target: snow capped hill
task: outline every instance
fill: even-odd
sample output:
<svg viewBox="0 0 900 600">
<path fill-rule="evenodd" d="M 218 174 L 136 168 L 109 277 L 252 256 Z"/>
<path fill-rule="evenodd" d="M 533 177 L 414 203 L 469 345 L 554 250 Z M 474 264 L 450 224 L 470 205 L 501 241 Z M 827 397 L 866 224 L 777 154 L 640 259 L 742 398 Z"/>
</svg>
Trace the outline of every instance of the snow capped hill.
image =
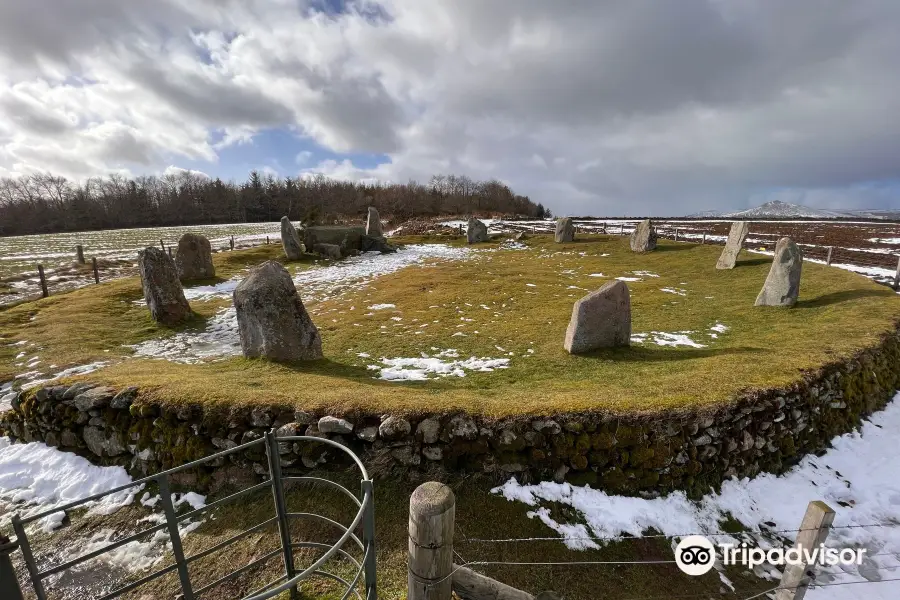
<svg viewBox="0 0 900 600">
<path fill-rule="evenodd" d="M 707 210 L 687 215 L 687 218 L 711 218 L 720 217 L 724 214 L 720 211 L 714 210 Z"/>
<path fill-rule="evenodd" d="M 825 219 L 847 217 L 847 213 L 818 209 L 796 204 L 793 204 L 775 200 L 747 210 L 725 214 L 724 217 L 747 218 L 804 218 Z"/>
</svg>

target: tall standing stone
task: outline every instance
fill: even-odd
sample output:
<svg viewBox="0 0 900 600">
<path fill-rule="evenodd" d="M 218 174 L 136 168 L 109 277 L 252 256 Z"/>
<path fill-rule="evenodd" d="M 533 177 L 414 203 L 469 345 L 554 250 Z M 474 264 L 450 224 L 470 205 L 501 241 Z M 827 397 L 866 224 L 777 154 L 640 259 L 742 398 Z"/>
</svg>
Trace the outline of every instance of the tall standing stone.
<svg viewBox="0 0 900 600">
<path fill-rule="evenodd" d="M 281 239 L 284 252 L 288 260 L 300 260 L 306 249 L 300 239 L 296 229 L 286 215 L 281 220 Z"/>
<path fill-rule="evenodd" d="M 657 233 L 650 220 L 646 219 L 638 223 L 630 237 L 630 247 L 633 252 L 646 252 L 654 250 L 657 245 Z"/>
<path fill-rule="evenodd" d="M 472 216 L 468 221 L 467 230 L 467 240 L 469 244 L 484 242 L 487 242 L 489 239 L 487 226 L 481 221 Z"/>
<path fill-rule="evenodd" d="M 558 243 L 572 242 L 575 238 L 575 228 L 574 223 L 571 217 L 564 217 L 558 219 L 556 223 L 555 236 L 555 242 Z"/>
<path fill-rule="evenodd" d="M 629 290 L 623 281 L 610 281 L 596 291 L 582 298 L 575 303 L 566 333 L 564 344 L 565 350 L 573 354 L 588 352 L 596 349 L 630 345 L 631 333 L 631 314 Z"/>
<path fill-rule="evenodd" d="M 215 277 L 215 268 L 212 262 L 211 245 L 206 237 L 186 232 L 179 240 L 175 260 L 178 276 L 181 281 L 187 281 Z"/>
<path fill-rule="evenodd" d="M 320 335 L 305 308 L 288 271 L 278 261 L 268 261 L 251 269 L 249 275 L 234 290 L 233 297 L 237 318 L 240 340 L 244 356 L 251 358 L 259 357 L 286 362 L 322 359 L 322 345 Z"/>
<path fill-rule="evenodd" d="M 171 326 L 182 322 L 190 317 L 192 313 L 191 309 L 184 295 L 175 264 L 171 257 L 164 251 L 155 247 L 148 247 L 138 253 L 138 264 L 143 288 L 144 298 L 154 320 L 164 325 Z"/>
<path fill-rule="evenodd" d="M 774 259 L 764 285 L 755 302 L 755 306 L 777 306 L 790 307 L 796 304 L 799 294 L 802 265 L 802 252 L 796 243 L 787 236 L 779 239 L 776 245 Z"/>
<path fill-rule="evenodd" d="M 749 232 L 749 227 L 750 223 L 747 221 L 738 221 L 732 223 L 725 246 L 716 264 L 716 269 L 733 269 L 743 244 Z"/>
<path fill-rule="evenodd" d="M 373 207 L 369 207 L 366 225 L 366 235 L 372 237 L 383 237 L 382 225 L 378 211 Z"/>
</svg>

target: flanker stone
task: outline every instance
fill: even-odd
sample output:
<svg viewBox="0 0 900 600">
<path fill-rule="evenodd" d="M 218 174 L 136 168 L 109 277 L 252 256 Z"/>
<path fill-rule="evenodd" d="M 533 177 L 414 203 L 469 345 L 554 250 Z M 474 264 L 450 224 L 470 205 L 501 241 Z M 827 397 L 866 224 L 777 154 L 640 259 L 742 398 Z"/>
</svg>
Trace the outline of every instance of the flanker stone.
<svg viewBox="0 0 900 600">
<path fill-rule="evenodd" d="M 780 306 L 789 307 L 796 304 L 799 294 L 802 265 L 802 252 L 796 243 L 788 237 L 782 237 L 776 244 L 774 259 L 764 285 L 755 302 L 755 306 Z"/>
<path fill-rule="evenodd" d="M 640 222 L 635 228 L 630 237 L 630 247 L 633 252 L 646 252 L 654 250 L 657 245 L 657 233 L 650 220 L 648 219 Z"/>
<path fill-rule="evenodd" d="M 305 248 L 299 237 L 299 234 L 287 216 L 281 218 L 281 239 L 284 252 L 288 260 L 299 260 L 305 252 Z"/>
<path fill-rule="evenodd" d="M 631 312 L 628 286 L 623 281 L 611 281 L 575 303 L 565 337 L 564 348 L 571 354 L 588 352 L 596 349 L 630 345 L 631 332 Z"/>
<path fill-rule="evenodd" d="M 191 309 L 184 295 L 183 289 L 178 277 L 177 269 L 173 260 L 167 253 L 156 247 L 149 247 L 144 250 L 138 252 L 138 258 L 139 268 L 145 300 L 154 320 L 168 326 L 178 324 L 191 317 Z"/>
<path fill-rule="evenodd" d="M 489 241 L 488 228 L 484 223 L 474 217 L 471 217 L 468 222 L 467 229 L 467 240 L 469 244 L 484 242 Z"/>
<path fill-rule="evenodd" d="M 212 261 L 210 242 L 206 237 L 186 232 L 179 240 L 175 260 L 178 276 L 181 281 L 187 281 L 215 277 L 215 268 Z"/>
<path fill-rule="evenodd" d="M 372 237 L 383 237 L 383 233 L 382 226 L 379 214 L 376 208 L 369 206 L 368 211 L 365 235 Z"/>
<path fill-rule="evenodd" d="M 555 242 L 558 243 L 572 242 L 575 238 L 575 227 L 571 217 L 564 217 L 558 219 L 556 223 L 555 238 Z"/>
<path fill-rule="evenodd" d="M 725 246 L 716 264 L 716 269 L 733 269 L 743 244 L 749 232 L 749 227 L 750 223 L 746 221 L 740 221 L 732 223 Z"/>
<path fill-rule="evenodd" d="M 233 294 L 242 349 L 245 357 L 259 357 L 282 361 L 316 360 L 322 358 L 321 337 L 305 308 L 288 271 L 278 261 L 268 261 L 250 270 L 249 275 L 238 285 Z"/>
</svg>

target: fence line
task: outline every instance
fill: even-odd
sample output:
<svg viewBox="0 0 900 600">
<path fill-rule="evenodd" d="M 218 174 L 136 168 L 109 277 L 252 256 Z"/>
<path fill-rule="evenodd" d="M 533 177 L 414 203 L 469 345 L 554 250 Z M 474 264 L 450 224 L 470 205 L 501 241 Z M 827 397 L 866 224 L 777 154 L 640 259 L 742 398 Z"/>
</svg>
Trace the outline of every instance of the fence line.
<svg viewBox="0 0 900 600">
<path fill-rule="evenodd" d="M 561 542 L 584 540 L 611 542 L 629 540 L 686 538 L 691 536 L 739 538 L 745 536 L 796 533 L 792 549 L 823 547 L 831 529 L 846 530 L 868 528 L 900 528 L 900 522 L 886 522 L 834 525 L 835 512 L 821 501 L 810 502 L 799 528 L 728 533 L 696 533 L 566 537 L 470 538 L 455 520 L 455 498 L 451 489 L 444 484 L 429 482 L 417 488 L 410 500 L 410 525 L 408 593 L 409 600 L 450 600 L 453 590 L 468 600 L 536 600 L 532 595 L 470 570 L 469 567 L 486 566 L 585 567 L 620 566 L 640 567 L 678 564 L 676 558 L 653 560 L 569 560 L 557 561 L 495 560 L 487 559 L 465 560 L 455 548 L 454 531 L 459 528 L 463 544 L 497 544 L 552 541 Z M 866 583 L 870 581 L 816 583 L 809 571 L 818 564 L 808 562 L 808 554 L 800 554 L 802 562 L 785 564 L 778 586 L 750 596 L 747 600 L 775 593 L 775 600 L 802 600 L 809 588 Z M 666 599 L 708 597 L 708 593 L 659 596 Z M 876 565 L 875 570 L 891 571 L 900 567 L 880 567 Z M 900 576 L 873 582 L 900 581 Z M 633 600 L 650 600 L 645 596 Z M 452 562 L 455 555 L 460 563 Z M 731 594 L 737 599 L 737 591 Z"/>
</svg>

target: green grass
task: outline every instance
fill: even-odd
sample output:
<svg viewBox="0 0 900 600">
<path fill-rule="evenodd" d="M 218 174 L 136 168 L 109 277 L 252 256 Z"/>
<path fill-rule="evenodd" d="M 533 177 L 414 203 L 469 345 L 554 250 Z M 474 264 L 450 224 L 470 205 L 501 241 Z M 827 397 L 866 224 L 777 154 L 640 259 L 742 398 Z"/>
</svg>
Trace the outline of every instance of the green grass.
<svg viewBox="0 0 900 600">
<path fill-rule="evenodd" d="M 494 416 L 565 411 L 637 412 L 717 405 L 748 389 L 788 385 L 807 371 L 877 343 L 880 334 L 893 328 L 900 313 L 897 296 L 890 290 L 853 273 L 812 263 L 804 264 L 800 301 L 794 309 L 760 308 L 752 306 L 769 270 L 770 257 L 743 253 L 733 271 L 717 271 L 714 266 L 721 247 L 662 241 L 656 252 L 639 255 L 629 251 L 627 238 L 594 236 L 568 244 L 554 244 L 548 235 L 529 238 L 528 249 L 477 253 L 471 260 L 414 267 L 376 279 L 363 290 L 350 290 L 335 298 L 307 305 L 322 335 L 325 360 L 289 366 L 239 358 L 207 364 L 183 365 L 159 361 L 127 360 L 90 375 L 90 379 L 121 386 L 138 385 L 150 399 L 174 403 L 203 403 L 212 408 L 239 402 L 282 403 L 313 409 L 409 412 L 465 410 Z M 5 342 L 27 340 L 41 346 L 43 364 L 78 364 L 128 354 L 122 346 L 172 332 L 151 322 L 146 310 L 129 302 L 141 296 L 139 281 L 132 277 L 0 311 L 0 326 Z M 569 356 L 561 346 L 574 301 L 614 277 L 631 275 L 634 270 L 659 274 L 630 283 L 634 333 L 694 331 L 691 338 L 707 346 L 699 348 L 640 345 L 581 356 Z M 434 348 L 456 348 L 460 355 L 498 358 L 512 352 L 510 369 L 423 382 L 392 383 L 376 380 L 366 367 L 380 357 L 415 357 Z M 219 275 L 226 279 L 250 265 L 280 256 L 280 246 L 273 245 L 215 255 Z M 227 302 L 192 303 L 198 318 L 185 327 L 198 327 Z M 0 345 L 0 379 L 15 373 L 11 361 L 18 348 Z M 708 329 L 719 321 L 730 329 L 711 339 Z M 393 303 L 398 309 L 369 312 L 367 305 Z M 664 287 L 688 290 L 686 297 L 662 292 Z M 291 269 L 311 268 L 308 263 L 296 263 Z M 421 242 L 429 238 L 408 238 L 401 242 Z M 453 245 L 465 245 L 461 238 L 451 238 Z M 494 241 L 476 249 L 497 248 Z"/>
</svg>

